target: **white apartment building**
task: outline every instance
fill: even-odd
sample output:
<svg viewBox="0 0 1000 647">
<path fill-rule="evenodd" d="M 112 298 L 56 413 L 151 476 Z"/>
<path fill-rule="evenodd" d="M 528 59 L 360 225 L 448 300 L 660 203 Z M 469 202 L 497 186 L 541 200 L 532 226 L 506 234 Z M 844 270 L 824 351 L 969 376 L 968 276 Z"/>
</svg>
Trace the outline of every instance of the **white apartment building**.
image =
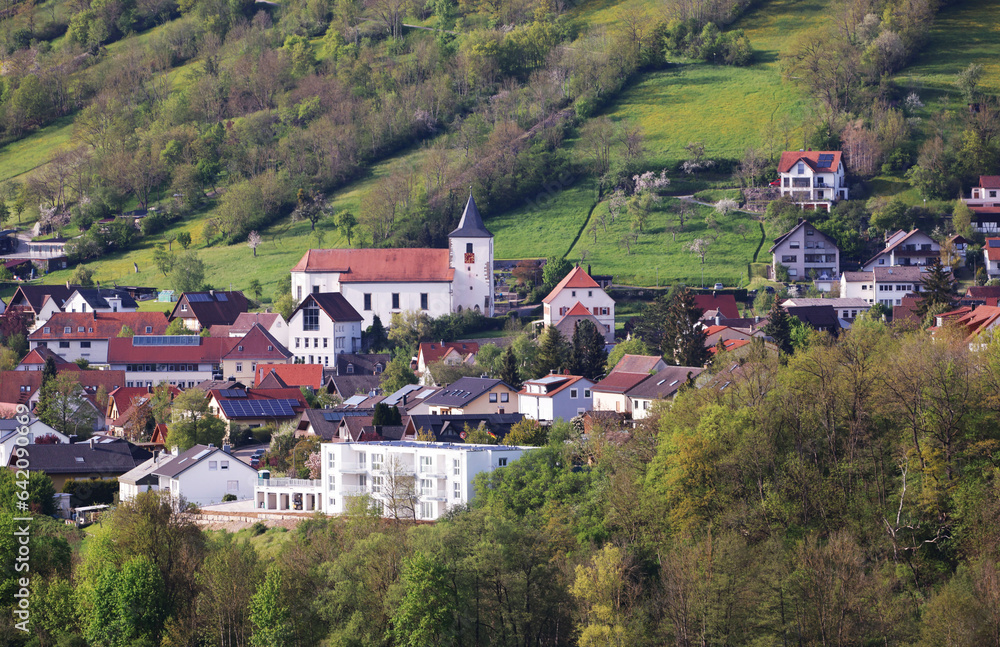
<svg viewBox="0 0 1000 647">
<path fill-rule="evenodd" d="M 478 473 L 505 467 L 533 448 L 527 447 L 407 441 L 325 443 L 321 445 L 324 498 L 321 508 L 330 515 L 346 512 L 349 498 L 366 494 L 383 517 L 417 520 L 437 520 L 452 507 L 469 503 L 474 498 L 473 479 Z"/>
<path fill-rule="evenodd" d="M 780 188 L 780 192 L 783 197 L 787 196 L 807 210 L 829 210 L 835 201 L 848 199 L 848 189 L 845 182 L 845 168 L 843 164 L 841 151 L 800 151 L 783 151 L 778 167 Z"/>
<path fill-rule="evenodd" d="M 309 293 L 290 317 L 287 328 L 289 341 L 288 348 L 301 363 L 329 366 L 336 366 L 336 357 L 342 353 L 356 353 L 360 351 L 363 318 L 341 293 L 335 292 Z"/>
</svg>

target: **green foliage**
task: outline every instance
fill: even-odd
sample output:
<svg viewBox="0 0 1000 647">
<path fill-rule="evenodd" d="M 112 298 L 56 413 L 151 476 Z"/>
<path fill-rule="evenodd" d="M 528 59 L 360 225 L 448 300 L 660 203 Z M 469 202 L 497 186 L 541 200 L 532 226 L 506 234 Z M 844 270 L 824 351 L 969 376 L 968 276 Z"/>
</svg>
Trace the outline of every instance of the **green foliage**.
<svg viewBox="0 0 1000 647">
<path fill-rule="evenodd" d="M 114 647 L 126 647 L 142 641 L 156 641 L 168 613 L 164 582 L 160 571 L 150 559 L 144 556 L 135 556 L 119 567 L 108 563 L 98 574 L 90 602 L 92 610 L 86 633 L 89 642 Z"/>
<path fill-rule="evenodd" d="M 93 271 L 82 264 L 79 264 L 70 278 L 71 283 L 83 286 L 93 286 Z"/>
<path fill-rule="evenodd" d="M 571 343 L 569 362 L 568 367 L 571 374 L 580 375 L 592 381 L 604 374 L 604 367 L 608 357 L 605 347 L 605 339 L 603 334 L 591 320 L 582 320 L 575 327 Z"/>
<path fill-rule="evenodd" d="M 570 261 L 563 257 L 548 257 L 543 268 L 543 280 L 546 291 L 553 289 L 573 268 L 573 264 Z"/>
<path fill-rule="evenodd" d="M 795 318 L 789 316 L 786 309 L 780 304 L 778 300 L 775 300 L 768 315 L 768 322 L 762 329 L 765 334 L 771 337 L 782 353 L 787 355 L 792 353 L 794 349 L 792 332 L 793 326 L 792 319 Z"/>
<path fill-rule="evenodd" d="M 457 601 L 449 590 L 448 571 L 432 557 L 419 552 L 404 562 L 401 579 L 405 592 L 393 618 L 393 636 L 399 645 L 414 647 L 440 643 L 451 627 Z"/>
<path fill-rule="evenodd" d="M 539 339 L 537 356 L 534 363 L 533 372 L 533 377 L 538 378 L 553 372 L 560 372 L 563 367 L 567 365 L 570 348 L 560 332 L 555 326 L 547 326 Z"/>
<path fill-rule="evenodd" d="M 548 441 L 548 437 L 547 430 L 538 422 L 529 418 L 524 418 L 523 420 L 512 426 L 507 435 L 505 435 L 501 444 L 512 446 L 544 446 Z"/>
<path fill-rule="evenodd" d="M 4 497 L 1 509 L 14 514 L 17 501 L 24 501 L 33 513 L 49 516 L 55 514 L 56 510 L 54 499 L 55 490 L 51 478 L 43 472 L 28 469 L 24 474 L 26 478 L 19 478 L 14 470 L 0 470 L 0 496 Z M 11 449 L 12 465 L 16 465 L 18 459 L 26 457 L 26 452 L 16 445 Z"/>
<path fill-rule="evenodd" d="M 416 375 L 410 367 L 410 359 L 403 353 L 397 353 L 395 357 L 390 361 L 383 372 L 381 385 L 385 393 L 392 393 L 409 384 L 416 384 L 418 381 Z"/>
<path fill-rule="evenodd" d="M 371 425 L 398 425 L 402 424 L 401 415 L 398 408 L 384 404 L 378 403 L 375 407 Z"/>
<path fill-rule="evenodd" d="M 196 420 L 186 418 L 175 422 L 171 425 L 168 436 L 170 445 L 179 447 L 182 452 L 198 444 L 206 445 L 211 444 L 220 446 L 226 434 L 226 423 L 219 419 L 211 416 L 207 416 Z"/>
<path fill-rule="evenodd" d="M 202 288 L 205 278 L 205 264 L 194 251 L 184 251 L 176 257 L 170 275 L 171 284 L 176 293 L 195 292 Z"/>
<path fill-rule="evenodd" d="M 618 363 L 626 354 L 633 355 L 650 355 L 651 351 L 644 341 L 636 335 L 631 338 L 618 343 L 610 352 L 606 361 L 604 373 L 607 374 L 611 372 Z"/>
<path fill-rule="evenodd" d="M 71 494 L 71 507 L 78 507 L 113 503 L 120 489 L 115 479 L 89 479 L 79 480 L 75 479 L 66 481 L 61 492 Z"/>
<path fill-rule="evenodd" d="M 254 627 L 253 634 L 250 643 L 252 647 L 285 647 L 292 644 L 291 615 L 282 593 L 283 576 L 280 569 L 273 565 L 267 570 L 266 577 L 250 601 L 250 619 Z"/>
</svg>

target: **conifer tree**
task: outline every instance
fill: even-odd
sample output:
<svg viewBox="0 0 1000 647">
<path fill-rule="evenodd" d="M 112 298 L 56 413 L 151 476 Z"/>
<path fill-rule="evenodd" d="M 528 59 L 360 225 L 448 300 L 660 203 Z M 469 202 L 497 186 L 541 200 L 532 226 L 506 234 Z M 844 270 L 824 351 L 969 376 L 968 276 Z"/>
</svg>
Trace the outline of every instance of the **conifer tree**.
<svg viewBox="0 0 1000 647">
<path fill-rule="evenodd" d="M 921 297 L 916 306 L 915 311 L 918 316 L 923 318 L 932 310 L 940 311 L 940 306 L 950 306 L 953 301 L 953 295 L 954 277 L 940 264 L 939 260 L 935 259 L 929 270 L 921 279 Z"/>
<path fill-rule="evenodd" d="M 502 357 L 499 373 L 499 378 L 510 386 L 515 389 L 520 389 L 521 383 L 518 367 L 518 362 L 513 350 L 513 346 L 508 346 L 505 350 Z"/>
<path fill-rule="evenodd" d="M 592 381 L 604 373 L 604 365 L 607 359 L 604 336 L 593 322 L 589 320 L 581 320 L 575 327 L 572 339 L 569 367 L 570 372 L 575 375 L 580 375 Z"/>
<path fill-rule="evenodd" d="M 772 338 L 782 354 L 793 354 L 793 348 L 791 330 L 791 321 L 786 309 L 776 299 L 770 311 L 768 323 L 762 329 L 764 333 Z"/>
<path fill-rule="evenodd" d="M 709 353 L 704 344 L 704 333 L 699 323 L 703 312 L 695 303 L 693 293 L 685 287 L 676 292 L 668 307 L 661 350 L 666 361 L 679 366 L 702 366 L 708 361 Z"/>
<path fill-rule="evenodd" d="M 553 326 L 548 326 L 540 338 L 538 354 L 536 360 L 534 373 L 536 377 L 541 377 L 553 371 L 559 371 L 566 362 L 567 354 L 566 342 L 560 332 Z"/>
</svg>

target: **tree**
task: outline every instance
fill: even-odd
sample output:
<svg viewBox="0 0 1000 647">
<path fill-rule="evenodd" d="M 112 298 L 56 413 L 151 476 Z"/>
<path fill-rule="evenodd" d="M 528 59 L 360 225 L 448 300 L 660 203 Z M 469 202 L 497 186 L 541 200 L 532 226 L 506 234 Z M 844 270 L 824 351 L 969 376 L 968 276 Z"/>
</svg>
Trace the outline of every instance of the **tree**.
<svg viewBox="0 0 1000 647">
<path fill-rule="evenodd" d="M 373 413 L 372 426 L 385 426 L 398 425 L 402 424 L 400 412 L 397 408 L 381 403 L 377 403 Z"/>
<path fill-rule="evenodd" d="M 116 336 L 119 338 L 134 337 L 134 332 L 132 328 L 126 324 L 124 324 Z"/>
<path fill-rule="evenodd" d="M 667 315 L 664 330 L 664 340 L 661 349 L 666 360 L 676 365 L 698 367 L 702 366 L 709 360 L 709 353 L 704 344 L 704 334 L 699 323 L 703 312 L 695 303 L 693 294 L 687 287 L 683 287 L 674 294 L 667 311 Z"/>
<path fill-rule="evenodd" d="M 403 353 L 397 353 L 395 357 L 390 361 L 383 372 L 381 386 L 386 393 L 392 393 L 409 384 L 414 384 L 418 383 L 417 377 L 410 367 L 410 359 Z"/>
<path fill-rule="evenodd" d="M 106 564 L 97 578 L 91 599 L 92 611 L 86 634 L 89 643 L 116 647 L 125 647 L 137 644 L 156 644 L 169 611 L 166 600 L 164 580 L 159 569 L 148 557 L 140 555 L 132 558 L 120 567 L 113 564 Z"/>
<path fill-rule="evenodd" d="M 548 326 L 540 337 L 538 353 L 535 362 L 534 371 L 535 377 L 541 377 L 554 371 L 559 372 L 567 362 L 568 349 L 565 339 L 556 327 Z"/>
<path fill-rule="evenodd" d="M 82 264 L 79 264 L 69 279 L 71 283 L 83 286 L 88 287 L 93 285 L 93 271 Z"/>
<path fill-rule="evenodd" d="M 557 284 L 573 269 L 573 265 L 569 260 L 559 257 L 548 257 L 543 269 L 543 281 L 546 290 L 551 290 Z"/>
<path fill-rule="evenodd" d="M 178 317 L 169 323 L 164 334 L 173 336 L 176 335 L 189 335 L 193 333 L 186 327 L 182 318 Z"/>
<path fill-rule="evenodd" d="M 590 563 L 577 565 L 574 580 L 570 590 L 583 609 L 583 619 L 579 642 L 580 647 L 623 647 L 634 643 L 636 637 L 632 636 L 627 623 L 626 610 L 629 601 L 628 555 L 618 546 L 608 545 L 592 557 Z"/>
<path fill-rule="evenodd" d="M 773 304 L 768 316 L 768 322 L 762 329 L 765 335 L 771 337 L 774 342 L 782 353 L 786 355 L 792 354 L 794 350 L 792 338 L 792 326 L 791 321 L 786 309 L 776 299 Z"/>
<path fill-rule="evenodd" d="M 249 282 L 248 289 L 253 296 L 256 301 L 260 302 L 262 298 L 263 289 L 261 284 L 258 279 L 254 278 Z"/>
<path fill-rule="evenodd" d="M 349 211 L 343 210 L 336 214 L 335 219 L 336 226 L 341 232 L 347 240 L 348 246 L 352 246 L 352 238 L 354 230 L 358 223 L 356 216 Z"/>
<path fill-rule="evenodd" d="M 952 213 L 952 225 L 954 232 L 970 240 L 973 235 L 973 230 L 971 224 L 973 213 L 967 204 L 962 200 L 957 200 Z"/>
<path fill-rule="evenodd" d="M 920 298 L 916 304 L 915 313 L 923 319 L 932 310 L 951 305 L 953 301 L 953 289 L 955 281 L 954 276 L 946 268 L 942 266 L 939 259 L 935 258 L 928 271 L 921 278 Z"/>
<path fill-rule="evenodd" d="M 258 232 L 255 230 L 248 233 L 247 244 L 252 250 L 254 258 L 256 256 L 256 251 L 257 247 L 262 243 L 262 239 Z"/>
<path fill-rule="evenodd" d="M 204 282 L 205 272 L 205 264 L 194 251 L 186 251 L 178 255 L 170 276 L 175 291 L 180 293 L 199 291 Z"/>
<path fill-rule="evenodd" d="M 286 321 L 290 319 L 295 310 L 298 306 L 298 303 L 291 293 L 284 293 L 274 303 L 275 311 L 282 315 L 282 316 Z"/>
<path fill-rule="evenodd" d="M 979 97 L 978 86 L 983 74 L 983 66 L 977 63 L 971 63 L 968 67 L 960 72 L 956 78 L 956 85 L 963 94 L 967 103 L 971 104 L 976 103 Z"/>
<path fill-rule="evenodd" d="M 529 418 L 525 418 L 512 426 L 510 430 L 501 443 L 508 446 L 544 446 L 548 441 L 548 435 L 547 430 L 537 421 Z"/>
<path fill-rule="evenodd" d="M 153 258 L 154 262 L 163 275 L 164 276 L 168 276 L 172 270 L 174 265 L 174 257 L 164 248 L 162 244 L 159 244 L 154 251 Z"/>
<path fill-rule="evenodd" d="M 392 454 L 384 468 L 383 483 L 384 510 L 397 522 L 407 518 L 416 521 L 416 508 L 419 496 L 416 479 L 412 470 L 403 464 L 397 455 Z"/>
<path fill-rule="evenodd" d="M 451 627 L 454 615 L 457 610 L 457 601 L 450 588 L 448 571 L 433 557 L 418 551 L 404 562 L 401 579 L 405 591 L 393 617 L 393 635 L 397 644 L 406 647 L 422 647 L 426 645 L 443 644 L 444 639 Z"/>
<path fill-rule="evenodd" d="M 519 372 L 518 362 L 513 350 L 513 346 L 509 346 L 503 351 L 501 366 L 497 377 L 515 389 L 520 389 L 521 383 Z"/>
<path fill-rule="evenodd" d="M 593 322 L 589 320 L 582 320 L 576 324 L 572 338 L 569 365 L 570 372 L 575 375 L 580 375 L 590 380 L 597 380 L 604 372 L 604 366 L 607 360 L 606 344 L 604 336 Z"/>
<path fill-rule="evenodd" d="M 704 287 L 704 267 L 706 255 L 709 247 L 712 241 L 708 239 L 699 238 L 694 240 L 685 247 L 685 249 L 699 257 L 702 270 L 702 281 L 701 286 Z"/>
<path fill-rule="evenodd" d="M 644 340 L 638 336 L 634 336 L 615 345 L 615 346 L 609 354 L 604 369 L 604 373 L 609 374 L 617 364 L 626 354 L 635 355 L 650 355 L 650 350 Z"/>
<path fill-rule="evenodd" d="M 371 353 L 388 347 L 388 337 L 386 332 L 378 315 L 373 315 L 373 320 L 372 325 L 367 328 L 364 333 L 364 345 Z"/>
<path fill-rule="evenodd" d="M 176 239 L 183 249 L 186 251 L 191 244 L 192 240 L 191 234 L 186 231 L 182 231 L 177 234 Z"/>
<path fill-rule="evenodd" d="M 286 604 L 283 588 L 283 577 L 281 569 L 277 564 L 272 564 L 268 569 L 264 580 L 250 601 L 250 620 L 255 628 L 250 643 L 251 647 L 289 647 L 293 644 L 291 612 Z"/>
<path fill-rule="evenodd" d="M 93 430 L 98 413 L 85 395 L 77 377 L 71 372 L 67 371 L 58 375 L 53 379 L 44 379 L 41 388 L 36 413 L 41 420 L 55 429 L 67 435 L 76 435 L 82 439 L 88 437 Z"/>
<path fill-rule="evenodd" d="M 168 436 L 170 447 L 178 447 L 182 452 L 198 444 L 206 445 L 213 444 L 220 447 L 225 438 L 227 431 L 225 422 L 218 418 L 211 416 L 206 416 L 196 419 L 185 418 L 175 421 L 170 427 Z"/>
</svg>

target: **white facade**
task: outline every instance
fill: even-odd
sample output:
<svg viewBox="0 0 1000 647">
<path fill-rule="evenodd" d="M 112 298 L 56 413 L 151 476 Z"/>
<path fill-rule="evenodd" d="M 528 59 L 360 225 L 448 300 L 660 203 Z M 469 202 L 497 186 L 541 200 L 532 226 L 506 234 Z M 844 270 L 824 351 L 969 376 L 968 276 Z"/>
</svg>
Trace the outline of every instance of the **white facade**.
<svg viewBox="0 0 1000 647">
<path fill-rule="evenodd" d="M 17 423 L 16 418 L 9 418 L 12 429 L 5 429 L 0 435 L 0 465 L 7 465 L 13 449 L 18 443 L 19 438 L 23 439 L 20 443 L 34 444 L 36 438 L 51 434 L 58 439 L 59 444 L 66 444 L 70 441 L 66 435 L 52 428 L 36 418 L 27 424 L 28 434 L 19 434 L 17 430 L 21 425 Z"/>
<path fill-rule="evenodd" d="M 632 413 L 632 399 L 623 393 L 616 393 L 596 391 L 592 391 L 593 395 L 593 405 L 592 410 L 597 411 L 613 411 L 619 413 Z"/>
<path fill-rule="evenodd" d="M 138 308 L 124 308 L 120 297 L 112 295 L 103 297 L 109 304 L 108 308 L 93 309 L 80 294 L 79 291 L 75 291 L 67 300 L 63 305 L 62 311 L 73 313 L 78 312 L 82 313 L 91 312 L 135 312 Z"/>
<path fill-rule="evenodd" d="M 75 339 L 71 340 L 52 340 L 40 341 L 30 340 L 30 350 L 42 346 L 47 347 L 68 362 L 72 362 L 78 359 L 86 359 L 92 365 L 101 365 L 107 363 L 109 340 L 105 339 L 98 339 L 80 340 Z"/>
<path fill-rule="evenodd" d="M 461 312 L 466 309 L 478 310 L 486 316 L 493 316 L 494 276 L 493 269 L 494 261 L 493 238 L 467 237 L 449 237 L 450 266 L 455 270 L 452 291 L 452 311 Z"/>
<path fill-rule="evenodd" d="M 878 303 L 889 307 L 901 304 L 902 297 L 911 293 L 918 293 L 921 289 L 920 273 L 919 268 L 914 267 L 904 268 L 879 268 L 871 272 L 845 272 L 841 279 L 841 297 L 848 299 L 863 299 L 870 304 Z"/>
<path fill-rule="evenodd" d="M 551 423 L 557 419 L 569 420 L 591 408 L 593 382 L 584 378 L 553 375 L 525 382 L 521 391 L 518 395 L 518 412 L 528 418 L 544 423 Z M 572 380 L 571 384 L 564 384 L 568 380 Z"/>
<path fill-rule="evenodd" d="M 350 496 L 368 495 L 382 516 L 428 520 L 437 520 L 452 507 L 469 503 L 474 498 L 473 479 L 478 473 L 504 467 L 521 457 L 531 447 L 521 447 L 408 441 L 325 443 L 321 445 L 324 495 L 323 508 L 329 514 L 345 513 Z"/>
<path fill-rule="evenodd" d="M 224 496 L 228 494 L 236 495 L 237 500 L 250 499 L 253 495 L 258 473 L 247 464 L 215 447 L 210 453 L 192 461 L 192 465 L 173 476 L 156 473 L 164 467 L 153 472 L 159 479 L 159 491 L 169 491 L 174 499 L 182 499 L 200 506 L 221 503 Z M 184 456 L 180 456 L 167 463 L 166 469 L 173 468 L 175 462 Z"/>
<path fill-rule="evenodd" d="M 873 271 L 876 267 L 915 266 L 927 266 L 932 264 L 933 260 L 940 258 L 940 245 L 929 236 L 917 229 L 910 232 L 897 231 L 886 242 L 886 248 L 862 266 L 862 271 Z"/>
<path fill-rule="evenodd" d="M 378 315 L 383 325 L 389 327 L 392 313 L 422 312 L 433 318 L 452 313 L 452 283 L 438 282 L 385 283 L 379 282 L 339 283 L 339 273 L 322 273 L 292 272 L 293 292 L 299 301 L 312 292 L 340 292 L 363 318 L 362 329 L 372 325 L 374 316 Z M 288 348 L 296 353 L 294 346 L 295 328 L 290 320 Z M 421 307 L 426 302 L 427 308 Z"/>
<path fill-rule="evenodd" d="M 302 364 L 321 364 L 325 367 L 336 366 L 336 356 L 342 353 L 355 353 L 360 352 L 362 327 L 362 321 L 336 322 L 323 309 L 318 307 L 318 322 L 307 323 L 307 308 L 300 308 L 292 316 L 288 324 L 289 343 L 287 347 Z"/>
<path fill-rule="evenodd" d="M 221 376 L 221 365 L 209 362 L 181 363 L 174 364 L 154 363 L 145 364 L 134 364 L 118 363 L 110 364 L 110 369 L 125 371 L 126 377 L 125 387 L 134 387 L 155 386 L 163 383 L 184 388 L 190 388 L 203 381 L 214 379 Z"/>
<path fill-rule="evenodd" d="M 322 479 L 263 478 L 267 471 L 262 471 L 258 477 L 254 490 L 255 507 L 259 510 L 268 511 L 290 511 L 313 512 L 322 511 L 324 490 Z"/>
<path fill-rule="evenodd" d="M 814 276 L 818 279 L 836 279 L 839 274 L 839 249 L 833 241 L 807 222 L 801 221 L 796 227 L 779 239 L 770 250 L 773 256 L 772 265 L 772 276 L 777 278 L 779 265 L 786 267 L 791 281 L 809 281 Z"/>
<path fill-rule="evenodd" d="M 602 327 L 601 333 L 614 332 L 615 302 L 601 287 L 583 288 L 576 288 L 566 287 L 555 294 L 550 302 L 543 305 L 543 321 L 546 326 L 551 326 L 556 324 L 571 311 L 574 305 L 579 302 L 594 316 Z"/>
<path fill-rule="evenodd" d="M 845 182 L 845 170 L 839 152 L 800 151 L 799 153 L 789 152 L 783 153 L 779 169 L 781 197 L 789 197 L 795 202 L 813 209 L 821 208 L 828 210 L 835 201 L 848 199 L 848 189 Z M 824 156 L 830 156 L 831 161 L 836 160 L 832 171 L 825 164 L 814 169 L 813 165 Z M 787 159 L 787 170 L 781 170 Z"/>
</svg>

